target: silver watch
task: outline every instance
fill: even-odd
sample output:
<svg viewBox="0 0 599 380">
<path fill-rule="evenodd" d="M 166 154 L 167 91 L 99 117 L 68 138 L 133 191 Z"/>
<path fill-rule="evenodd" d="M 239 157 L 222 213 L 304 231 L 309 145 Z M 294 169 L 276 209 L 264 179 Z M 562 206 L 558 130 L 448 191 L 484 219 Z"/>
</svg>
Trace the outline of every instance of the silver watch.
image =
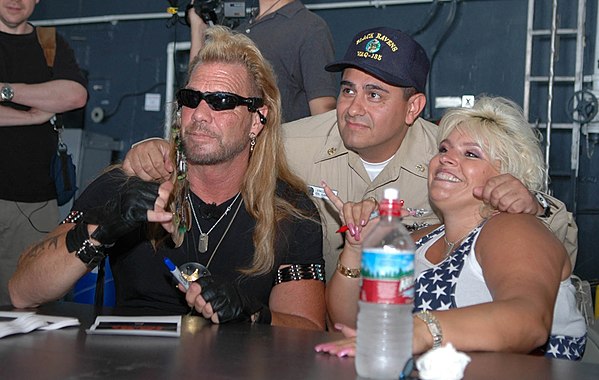
<svg viewBox="0 0 599 380">
<path fill-rule="evenodd" d="M 543 208 L 543 214 L 537 216 L 540 218 L 547 218 L 552 215 L 551 208 L 551 202 L 545 198 L 545 196 L 539 192 L 535 192 L 535 197 L 538 202 Z"/>
<path fill-rule="evenodd" d="M 0 97 L 2 101 L 12 101 L 12 100 L 14 96 L 14 90 L 8 83 L 4 84 L 0 90 Z"/>
<path fill-rule="evenodd" d="M 443 339 L 443 333 L 440 325 L 435 315 L 430 312 L 425 310 L 417 313 L 416 312 L 415 316 L 425 322 L 429 331 L 431 334 L 433 339 L 433 343 L 432 348 L 435 349 L 441 346 Z"/>
</svg>

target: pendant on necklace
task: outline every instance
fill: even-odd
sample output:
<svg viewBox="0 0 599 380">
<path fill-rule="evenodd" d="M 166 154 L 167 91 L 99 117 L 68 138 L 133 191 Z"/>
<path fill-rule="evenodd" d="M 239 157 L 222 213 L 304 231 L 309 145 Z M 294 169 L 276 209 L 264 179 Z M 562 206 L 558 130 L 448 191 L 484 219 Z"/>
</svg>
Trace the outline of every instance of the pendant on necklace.
<svg viewBox="0 0 599 380">
<path fill-rule="evenodd" d="M 199 239 L 198 250 L 200 253 L 204 253 L 207 252 L 208 248 L 208 242 L 209 238 L 208 234 L 204 233 L 200 233 Z"/>
<path fill-rule="evenodd" d="M 181 271 L 181 275 L 189 282 L 193 282 L 199 279 L 200 277 L 209 276 L 210 274 L 209 270 L 203 265 L 195 262 L 189 262 L 179 266 L 179 270 Z"/>
</svg>

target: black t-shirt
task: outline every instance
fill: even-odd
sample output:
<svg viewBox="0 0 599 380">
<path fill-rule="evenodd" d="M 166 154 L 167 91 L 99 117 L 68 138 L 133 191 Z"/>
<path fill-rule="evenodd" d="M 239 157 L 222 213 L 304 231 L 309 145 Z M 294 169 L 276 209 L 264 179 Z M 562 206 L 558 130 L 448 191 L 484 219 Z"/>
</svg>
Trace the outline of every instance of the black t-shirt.
<svg viewBox="0 0 599 380">
<path fill-rule="evenodd" d="M 155 252 L 147 238 L 147 225 L 119 239 L 113 247 L 107 250 L 116 288 L 116 306 L 137 309 L 145 313 L 152 312 L 159 314 L 183 314 L 189 311 L 182 292 L 176 289 L 176 283 L 163 262 L 165 256 L 178 266 L 188 262 L 198 262 L 206 266 L 216 246 L 234 215 L 234 219 L 213 258 L 208 268 L 212 275 L 240 283 L 240 289 L 267 305 L 279 266 L 283 264 L 324 264 L 322 253 L 322 229 L 319 223 L 306 219 L 286 218 L 278 226 L 274 269 L 265 275 L 249 277 L 240 273 L 238 269 L 250 267 L 254 253 L 253 235 L 255 222 L 247 212 L 243 202 L 235 216 L 242 197 L 233 202 L 233 198 L 214 208 L 208 207 L 196 196 L 192 195 L 193 204 L 203 232 L 208 232 L 225 209 L 233 203 L 230 210 L 209 234 L 209 247 L 206 253 L 198 253 L 199 231 L 195 220 L 182 245 L 174 249 L 170 238 Z M 73 210 L 84 212 L 90 208 L 105 204 L 116 193 L 125 180 L 120 171 L 112 171 L 101 176 L 87 188 L 74 204 Z M 292 189 L 284 183 L 279 182 L 277 194 L 319 220 L 318 211 L 307 196 Z"/>
<path fill-rule="evenodd" d="M 49 122 L 40 125 L 0 127 L 0 157 L 3 179 L 0 183 L 0 199 L 27 202 L 40 202 L 56 198 L 56 193 L 53 181 L 50 175 L 50 162 L 57 149 L 57 134 Z M 76 62 L 73 52 L 63 38 L 57 33 L 56 38 L 56 53 L 53 68 L 48 67 L 35 30 L 31 34 L 17 35 L 0 32 L 0 86 L 4 83 L 19 83 L 36 84 L 60 79 L 76 81 L 86 87 L 87 83 Z M 19 109 L 29 108 L 12 103 L 0 102 L 0 106 L 10 106 Z"/>
</svg>

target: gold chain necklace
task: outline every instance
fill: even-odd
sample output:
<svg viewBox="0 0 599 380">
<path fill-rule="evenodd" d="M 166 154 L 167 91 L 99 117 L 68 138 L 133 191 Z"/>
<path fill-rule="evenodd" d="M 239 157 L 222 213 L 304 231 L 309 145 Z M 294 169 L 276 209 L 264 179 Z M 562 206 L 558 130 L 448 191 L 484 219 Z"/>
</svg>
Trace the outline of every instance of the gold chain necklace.
<svg viewBox="0 0 599 380">
<path fill-rule="evenodd" d="M 199 238 L 198 248 L 197 248 L 200 253 L 204 253 L 208 251 L 209 235 L 218 224 L 229 212 L 234 204 L 240 196 L 240 192 L 238 192 L 232 203 L 227 207 L 225 211 L 212 227 L 205 233 L 202 230 L 196 214 L 194 206 L 190 196 L 188 194 L 189 203 L 190 201 L 192 213 L 198 227 L 200 233 Z M 233 219 L 236 217 L 234 215 Z"/>
</svg>

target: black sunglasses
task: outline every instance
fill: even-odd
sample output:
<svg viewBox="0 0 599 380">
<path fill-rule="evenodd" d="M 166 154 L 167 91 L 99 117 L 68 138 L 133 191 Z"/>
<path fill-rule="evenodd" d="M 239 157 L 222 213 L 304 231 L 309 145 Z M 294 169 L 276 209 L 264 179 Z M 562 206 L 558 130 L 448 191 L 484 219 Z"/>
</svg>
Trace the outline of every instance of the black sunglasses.
<svg viewBox="0 0 599 380">
<path fill-rule="evenodd" d="M 201 101 L 204 99 L 211 109 L 217 111 L 230 110 L 242 105 L 247 106 L 250 112 L 256 112 L 258 107 L 263 106 L 263 99 L 255 97 L 248 98 L 242 97 L 236 94 L 227 92 L 204 92 L 187 89 L 182 89 L 177 92 L 176 97 L 179 107 L 184 106 L 190 108 L 197 108 Z"/>
</svg>

